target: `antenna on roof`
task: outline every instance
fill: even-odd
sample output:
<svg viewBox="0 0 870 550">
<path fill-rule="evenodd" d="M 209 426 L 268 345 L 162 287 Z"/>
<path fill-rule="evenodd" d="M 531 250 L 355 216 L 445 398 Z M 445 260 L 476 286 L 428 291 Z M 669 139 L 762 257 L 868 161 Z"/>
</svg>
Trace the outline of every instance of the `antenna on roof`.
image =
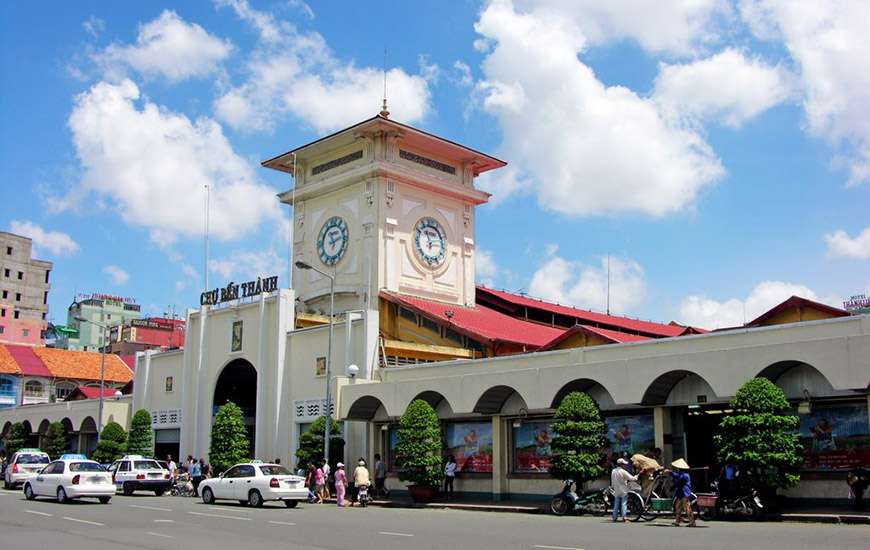
<svg viewBox="0 0 870 550">
<path fill-rule="evenodd" d="M 611 279 L 610 272 L 610 256 L 608 253 L 607 258 L 607 290 L 606 307 L 606 311 L 607 315 L 610 315 L 610 277 Z"/>
<path fill-rule="evenodd" d="M 390 113 L 387 107 L 387 49 L 385 45 L 384 49 L 383 72 L 383 100 L 382 109 L 379 114 L 381 117 L 388 118 Z"/>
</svg>

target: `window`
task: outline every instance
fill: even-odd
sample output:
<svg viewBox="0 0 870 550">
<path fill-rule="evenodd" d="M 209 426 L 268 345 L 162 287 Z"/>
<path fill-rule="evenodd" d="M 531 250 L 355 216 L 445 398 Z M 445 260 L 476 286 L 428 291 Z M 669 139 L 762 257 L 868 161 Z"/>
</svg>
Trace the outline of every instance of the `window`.
<svg viewBox="0 0 870 550">
<path fill-rule="evenodd" d="M 58 382 L 55 388 L 55 394 L 58 400 L 63 400 L 70 395 L 75 388 L 75 384 L 68 382 Z"/>
<path fill-rule="evenodd" d="M 492 422 L 455 422 L 447 424 L 446 430 L 447 454 L 453 455 L 457 463 L 457 472 L 471 472 L 492 473 L 492 455 L 493 449 Z"/>
<path fill-rule="evenodd" d="M 6 310 L 7 309 L 3 308 L 1 309 L 0 310 L 0 317 L 5 317 L 6 315 Z"/>
<path fill-rule="evenodd" d="M 11 246 L 7 246 L 6 251 L 7 255 L 12 255 L 13 249 Z"/>
<path fill-rule="evenodd" d="M 7 299 L 8 297 L 8 290 L 4 290 L 3 289 L 2 294 L 3 299 Z"/>
<path fill-rule="evenodd" d="M 167 376 L 165 379 L 165 391 L 168 392 L 172 392 L 173 390 L 173 383 L 174 381 L 172 376 Z"/>
<path fill-rule="evenodd" d="M 815 470 L 846 470 L 866 464 L 870 455 L 870 435 L 867 422 L 868 408 L 866 402 L 842 402 L 827 404 L 813 404 L 811 413 L 799 415 L 800 421 L 798 432 L 803 452 L 803 468 Z"/>
<path fill-rule="evenodd" d="M 46 313 L 44 312 L 40 315 L 42 316 L 42 320 L 45 320 L 46 318 Z"/>
<path fill-rule="evenodd" d="M 230 468 L 224 475 L 224 477 L 229 478 L 236 478 L 241 477 L 242 466 L 237 466 Z"/>
<path fill-rule="evenodd" d="M 14 319 L 19 319 L 20 315 L 20 312 L 16 310 L 13 314 Z"/>
<path fill-rule="evenodd" d="M 25 383 L 24 395 L 28 397 L 41 397 L 43 394 L 43 385 L 40 381 L 32 380 Z"/>
<path fill-rule="evenodd" d="M 16 293 L 15 301 L 21 301 L 21 293 Z"/>
<path fill-rule="evenodd" d="M 416 313 L 408 309 L 404 308 L 400 308 L 400 316 L 416 324 L 417 322 L 417 317 Z"/>
<path fill-rule="evenodd" d="M 50 270 L 46 270 L 45 275 L 45 283 L 49 283 L 49 280 Z"/>
<path fill-rule="evenodd" d="M 47 304 L 48 291 L 46 291 L 44 292 L 43 303 L 46 304 Z"/>
<path fill-rule="evenodd" d="M 462 336 L 454 330 L 445 327 L 444 336 L 445 338 L 455 342 L 460 345 L 462 344 Z"/>
<path fill-rule="evenodd" d="M 527 473 L 548 472 L 552 453 L 550 444 L 554 435 L 550 420 L 544 421 L 529 421 L 523 422 L 517 427 L 513 427 L 513 471 L 519 473 Z"/>
<path fill-rule="evenodd" d="M 256 475 L 254 467 L 250 465 L 243 465 L 239 467 L 240 469 L 238 477 L 253 477 Z"/>
<path fill-rule="evenodd" d="M 10 269 L 6 268 L 4 270 L 4 276 L 8 278 L 10 275 Z"/>
<path fill-rule="evenodd" d="M 422 326 L 425 328 L 433 331 L 440 334 L 440 325 L 433 321 L 427 318 L 422 318 Z"/>
<path fill-rule="evenodd" d="M 23 280 L 24 273 L 18 270 L 17 275 L 18 280 Z"/>
<path fill-rule="evenodd" d="M 130 471 L 130 462 L 128 461 L 122 461 L 118 467 L 118 471 L 125 472 Z"/>
<path fill-rule="evenodd" d="M 30 330 L 26 328 L 24 329 L 22 329 L 22 336 L 25 337 L 29 337 L 30 333 Z"/>
<path fill-rule="evenodd" d="M 5 331 L 5 327 L 1 325 L 0 326 L 0 334 L 3 334 Z"/>
</svg>

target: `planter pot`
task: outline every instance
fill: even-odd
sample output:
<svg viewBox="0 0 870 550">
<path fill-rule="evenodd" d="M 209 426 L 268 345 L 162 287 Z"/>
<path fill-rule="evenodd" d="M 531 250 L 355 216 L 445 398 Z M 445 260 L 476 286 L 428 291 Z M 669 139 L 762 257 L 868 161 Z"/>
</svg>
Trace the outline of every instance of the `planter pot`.
<svg viewBox="0 0 870 550">
<path fill-rule="evenodd" d="M 408 488 L 409 493 L 412 499 L 416 503 L 426 503 L 431 502 L 438 496 L 438 487 L 429 485 L 409 485 Z"/>
</svg>

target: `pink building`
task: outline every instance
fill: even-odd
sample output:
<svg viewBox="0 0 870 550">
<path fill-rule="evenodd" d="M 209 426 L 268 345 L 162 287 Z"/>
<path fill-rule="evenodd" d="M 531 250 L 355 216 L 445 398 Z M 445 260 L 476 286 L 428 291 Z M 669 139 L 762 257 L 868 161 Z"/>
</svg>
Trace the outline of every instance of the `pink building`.
<svg viewBox="0 0 870 550">
<path fill-rule="evenodd" d="M 32 242 L 30 238 L 0 231 L 0 343 L 31 345 L 42 345 L 44 341 L 44 331 L 47 327 L 49 278 L 53 263 L 32 258 Z"/>
</svg>

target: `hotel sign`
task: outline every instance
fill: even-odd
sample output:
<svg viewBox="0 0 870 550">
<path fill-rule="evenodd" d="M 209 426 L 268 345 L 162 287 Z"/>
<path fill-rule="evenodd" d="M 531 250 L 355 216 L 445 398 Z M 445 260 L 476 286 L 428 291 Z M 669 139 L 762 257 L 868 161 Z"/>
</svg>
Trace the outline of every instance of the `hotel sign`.
<svg viewBox="0 0 870 550">
<path fill-rule="evenodd" d="M 225 287 L 213 289 L 202 293 L 200 300 L 200 305 L 214 305 L 225 302 L 257 295 L 266 292 L 272 292 L 278 290 L 278 276 L 272 276 L 268 277 L 259 277 L 254 281 L 250 281 L 239 284 L 231 282 Z"/>
<path fill-rule="evenodd" d="M 870 308 L 870 298 L 867 298 L 863 293 L 858 295 L 854 295 L 848 300 L 843 303 L 844 309 L 851 312 L 858 311 L 866 308 Z"/>
</svg>

